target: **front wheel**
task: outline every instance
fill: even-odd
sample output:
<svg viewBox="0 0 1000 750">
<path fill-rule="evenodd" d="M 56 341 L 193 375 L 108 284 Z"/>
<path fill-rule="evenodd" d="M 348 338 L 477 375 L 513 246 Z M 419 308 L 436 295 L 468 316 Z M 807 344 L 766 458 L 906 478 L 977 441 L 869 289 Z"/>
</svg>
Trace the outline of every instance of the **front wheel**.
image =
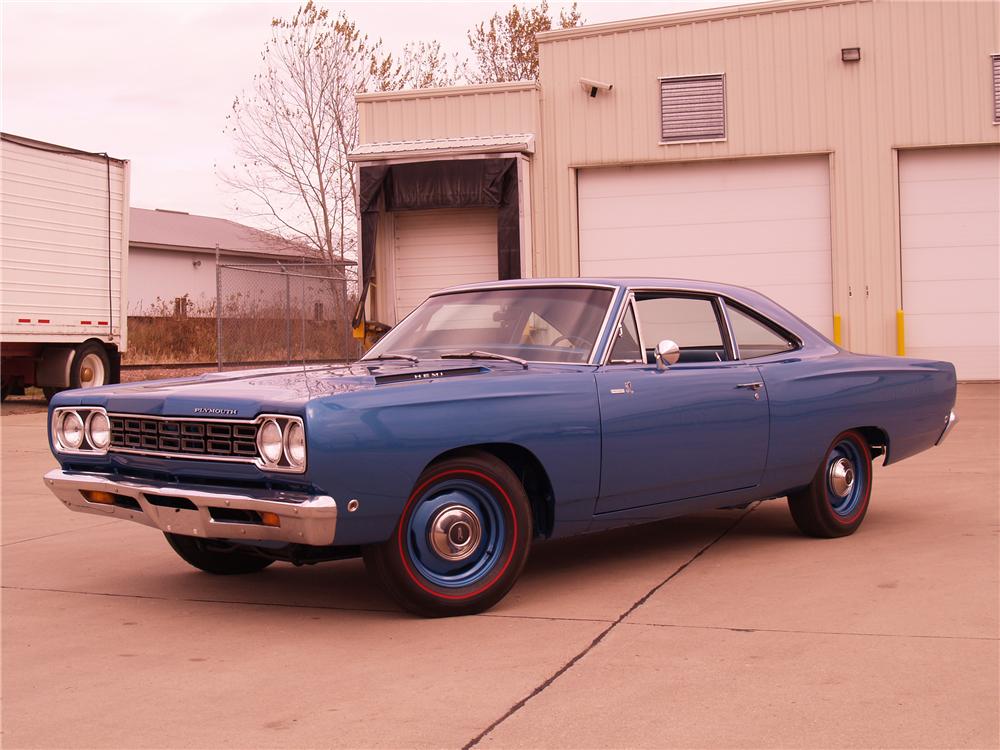
<svg viewBox="0 0 1000 750">
<path fill-rule="evenodd" d="M 391 596 L 404 608 L 419 615 L 434 617 L 474 614 L 486 610 L 502 599 L 514 584 L 526 561 L 533 530 L 530 503 L 519 480 L 505 463 L 491 455 L 479 452 L 433 464 L 419 477 L 391 537 L 383 543 L 369 546 L 363 550 L 366 567 L 378 578 Z"/>
<path fill-rule="evenodd" d="M 806 535 L 824 538 L 842 537 L 853 533 L 860 527 L 868 509 L 872 484 L 872 459 L 870 449 L 864 437 L 856 431 L 846 431 L 835 438 L 810 485 L 804 489 L 788 496 L 788 505 L 796 525 Z"/>
<path fill-rule="evenodd" d="M 166 539 L 175 552 L 186 562 L 194 567 L 206 572 L 219 575 L 237 575 L 257 572 L 269 566 L 275 560 L 238 550 L 235 546 L 222 543 L 213 543 L 199 538 L 169 533 L 165 533 Z"/>
</svg>

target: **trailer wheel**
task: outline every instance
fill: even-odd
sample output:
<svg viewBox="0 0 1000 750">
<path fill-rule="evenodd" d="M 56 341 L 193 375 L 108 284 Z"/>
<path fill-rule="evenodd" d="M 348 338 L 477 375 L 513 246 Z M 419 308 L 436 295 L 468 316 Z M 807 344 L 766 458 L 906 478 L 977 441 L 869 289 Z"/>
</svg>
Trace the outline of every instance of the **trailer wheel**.
<svg viewBox="0 0 1000 750">
<path fill-rule="evenodd" d="M 110 384 L 113 380 L 113 372 L 110 358 L 106 349 L 100 342 L 91 340 L 84 343 L 75 349 L 70 368 L 70 379 L 69 388 L 92 388 Z M 68 388 L 54 386 L 47 386 L 42 389 L 47 401 L 51 400 L 52 396 Z"/>
<path fill-rule="evenodd" d="M 94 341 L 89 341 L 77 348 L 70 370 L 70 383 L 72 388 L 90 388 L 103 386 L 110 382 L 111 370 L 110 360 L 104 346 Z"/>
</svg>

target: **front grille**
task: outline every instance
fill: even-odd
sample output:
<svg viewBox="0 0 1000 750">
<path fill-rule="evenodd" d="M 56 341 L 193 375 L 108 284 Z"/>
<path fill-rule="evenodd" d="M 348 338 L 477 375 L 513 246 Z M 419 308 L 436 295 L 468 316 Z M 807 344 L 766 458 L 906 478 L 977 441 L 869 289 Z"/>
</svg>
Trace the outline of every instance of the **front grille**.
<svg viewBox="0 0 1000 750">
<path fill-rule="evenodd" d="M 180 419 L 154 419 L 137 415 L 109 415 L 112 429 L 111 450 L 123 450 L 128 452 L 174 454 L 208 458 L 226 458 L 253 461 L 258 455 L 256 444 L 258 424 Z"/>
</svg>

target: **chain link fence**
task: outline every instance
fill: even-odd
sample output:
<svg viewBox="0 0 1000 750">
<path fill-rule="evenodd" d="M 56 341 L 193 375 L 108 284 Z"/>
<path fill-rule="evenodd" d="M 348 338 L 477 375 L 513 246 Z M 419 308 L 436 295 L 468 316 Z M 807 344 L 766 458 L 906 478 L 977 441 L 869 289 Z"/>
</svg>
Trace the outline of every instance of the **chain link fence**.
<svg viewBox="0 0 1000 750">
<path fill-rule="evenodd" d="M 351 321 L 357 296 L 356 264 L 350 261 L 321 262 L 311 261 L 283 261 L 268 263 L 242 264 L 221 264 L 217 266 L 216 332 L 219 369 L 243 367 L 249 364 L 268 363 L 281 364 L 353 361 L 361 355 L 360 343 L 353 335 Z"/>
</svg>

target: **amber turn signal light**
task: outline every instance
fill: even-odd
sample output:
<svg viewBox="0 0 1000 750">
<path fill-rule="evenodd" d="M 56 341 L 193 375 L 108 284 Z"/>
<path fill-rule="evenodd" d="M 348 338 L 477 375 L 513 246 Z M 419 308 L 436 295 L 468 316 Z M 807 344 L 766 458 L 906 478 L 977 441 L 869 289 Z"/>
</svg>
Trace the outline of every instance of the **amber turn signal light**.
<svg viewBox="0 0 1000 750">
<path fill-rule="evenodd" d="M 115 502 L 115 496 L 114 494 L 102 491 L 88 490 L 82 490 L 81 492 L 83 496 L 88 502 L 113 505 Z"/>
<path fill-rule="evenodd" d="M 266 526 L 275 527 L 281 527 L 280 518 L 276 513 L 270 512 L 260 512 L 261 523 Z"/>
</svg>

